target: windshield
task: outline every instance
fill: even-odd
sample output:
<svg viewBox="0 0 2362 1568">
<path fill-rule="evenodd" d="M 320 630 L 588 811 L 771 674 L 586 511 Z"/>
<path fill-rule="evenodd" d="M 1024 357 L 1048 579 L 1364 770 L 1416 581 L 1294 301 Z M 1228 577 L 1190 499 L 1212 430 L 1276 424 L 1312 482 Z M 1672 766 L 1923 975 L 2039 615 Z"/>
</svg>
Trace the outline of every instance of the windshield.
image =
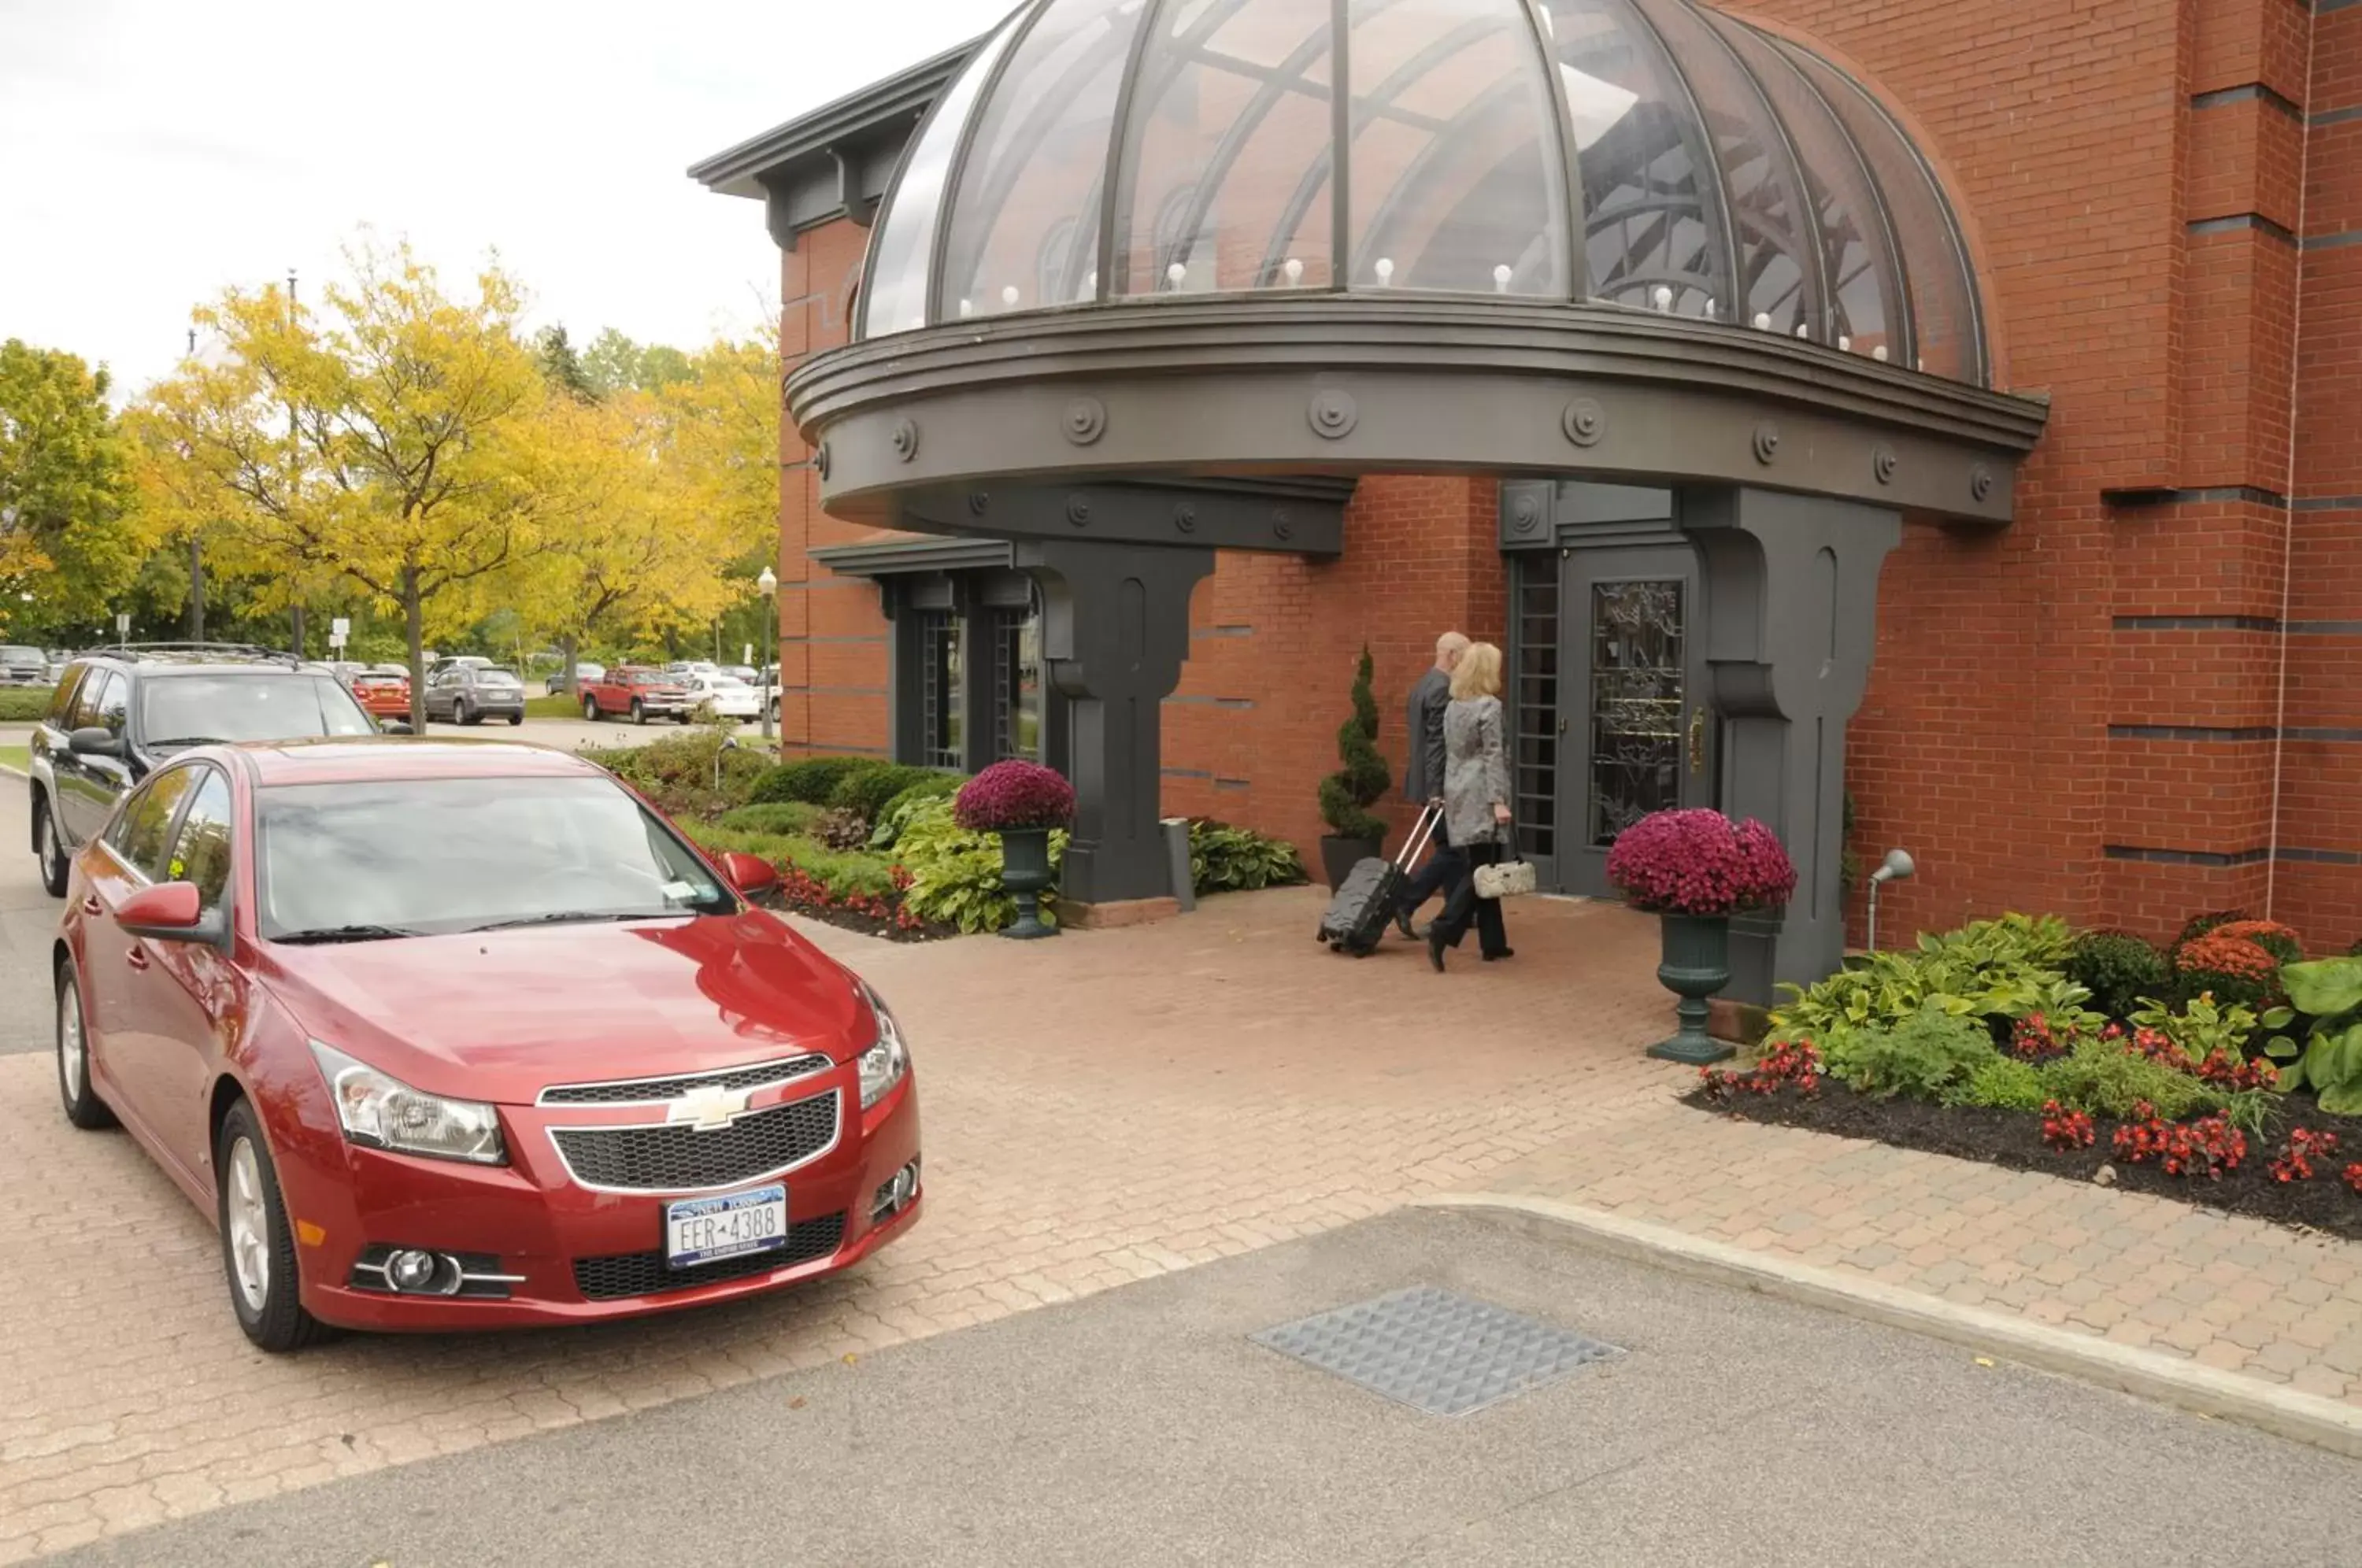
<svg viewBox="0 0 2362 1568">
<path fill-rule="evenodd" d="M 377 727 L 341 683 L 328 677 L 292 671 L 285 673 L 178 674 L 142 682 L 141 733 L 149 745 L 374 734 Z"/>
<path fill-rule="evenodd" d="M 737 901 L 673 834 L 624 790 L 607 778 L 507 777 L 298 785 L 266 789 L 258 797 L 259 929 L 266 940 L 330 941 L 475 931 L 507 925 L 731 913 Z"/>
</svg>

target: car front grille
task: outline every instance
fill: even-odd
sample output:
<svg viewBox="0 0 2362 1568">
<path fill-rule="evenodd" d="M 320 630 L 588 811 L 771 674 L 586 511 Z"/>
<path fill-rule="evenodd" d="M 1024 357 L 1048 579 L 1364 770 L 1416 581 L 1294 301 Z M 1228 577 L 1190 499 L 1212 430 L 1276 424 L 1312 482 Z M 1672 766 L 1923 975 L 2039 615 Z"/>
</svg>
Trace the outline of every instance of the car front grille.
<svg viewBox="0 0 2362 1568">
<path fill-rule="evenodd" d="M 724 1127 L 704 1132 L 687 1124 L 619 1128 L 562 1127 L 551 1129 L 551 1136 L 576 1179 L 586 1186 L 620 1190 L 689 1191 L 722 1187 L 784 1172 L 830 1148 L 837 1136 L 841 1095 L 833 1089 L 799 1100 L 743 1115 Z"/>
<path fill-rule="evenodd" d="M 836 1252 L 844 1233 L 845 1215 L 840 1212 L 790 1223 L 784 1247 L 741 1255 L 688 1269 L 671 1269 L 663 1250 L 573 1260 L 575 1285 L 587 1300 L 607 1300 L 656 1295 L 744 1278 L 825 1257 Z"/>
<path fill-rule="evenodd" d="M 663 1101 L 675 1099 L 693 1088 L 714 1084 L 734 1090 L 789 1080 L 828 1069 L 833 1063 L 823 1053 L 811 1055 L 723 1071 L 653 1079 L 557 1086 L 543 1089 L 537 1099 L 540 1104 L 601 1104 Z"/>
</svg>

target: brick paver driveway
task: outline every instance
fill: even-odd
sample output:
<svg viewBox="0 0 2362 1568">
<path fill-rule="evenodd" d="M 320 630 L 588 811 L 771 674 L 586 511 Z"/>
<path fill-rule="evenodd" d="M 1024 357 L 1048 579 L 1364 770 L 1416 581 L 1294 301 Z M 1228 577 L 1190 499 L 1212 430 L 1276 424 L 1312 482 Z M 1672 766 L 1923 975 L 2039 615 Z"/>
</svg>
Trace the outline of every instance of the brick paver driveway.
<svg viewBox="0 0 2362 1568">
<path fill-rule="evenodd" d="M 78 1134 L 62 1121 L 46 1053 L 0 1056 L 0 1562 L 240 1499 L 650 1405 L 995 1317 L 1368 1216 L 1424 1192 L 1471 1185 L 1629 1103 L 1661 1101 L 1680 1076 L 1641 1058 L 1635 1043 L 1663 1031 L 1667 999 L 1653 983 L 1654 926 L 1610 907 L 1527 900 L 1511 915 L 1518 957 L 1433 976 L 1418 948 L 1398 943 L 1360 963 L 1327 954 L 1311 940 L 1320 892 L 1300 889 L 1214 900 L 1177 922 L 1025 945 L 983 938 L 900 948 L 813 927 L 814 938 L 872 978 L 911 1030 L 922 1091 L 931 1209 L 911 1236 L 853 1275 L 765 1301 L 584 1331 L 465 1338 L 348 1338 L 289 1359 L 253 1353 L 230 1319 L 211 1229 L 121 1133 Z M 19 952 L 1 977 L 0 1013 L 47 1017 L 38 970 Z M 0 892 L 29 878 L 30 856 L 0 853 Z M 0 810 L 0 833 L 20 829 L 21 804 Z"/>
</svg>

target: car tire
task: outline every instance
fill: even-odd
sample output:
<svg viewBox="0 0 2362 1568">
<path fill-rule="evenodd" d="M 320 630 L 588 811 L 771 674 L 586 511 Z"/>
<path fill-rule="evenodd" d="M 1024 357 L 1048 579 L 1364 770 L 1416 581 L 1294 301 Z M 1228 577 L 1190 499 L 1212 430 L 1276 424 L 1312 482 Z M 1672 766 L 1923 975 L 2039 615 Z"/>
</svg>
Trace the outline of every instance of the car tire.
<svg viewBox="0 0 2362 1568">
<path fill-rule="evenodd" d="M 524 712 L 521 710 L 508 715 L 508 722 L 513 726 L 520 725 L 524 722 Z"/>
<path fill-rule="evenodd" d="M 71 864 L 59 835 L 46 794 L 37 790 L 34 797 L 34 835 L 41 884 L 50 896 L 61 898 L 65 894 L 70 878 Z"/>
<path fill-rule="evenodd" d="M 779 722 L 781 715 L 781 705 L 779 700 L 775 697 L 769 701 L 769 712 L 771 721 L 775 725 Z"/>
<path fill-rule="evenodd" d="M 635 724 L 644 725 L 648 722 L 644 703 L 635 697 L 630 703 L 630 716 Z"/>
<path fill-rule="evenodd" d="M 597 723 L 603 717 L 595 696 L 586 696 L 582 700 L 581 708 L 584 722 Z"/>
<path fill-rule="evenodd" d="M 468 726 L 480 722 L 480 716 L 474 714 L 464 699 L 458 699 L 454 701 L 452 721 L 456 725 Z"/>
<path fill-rule="evenodd" d="M 58 966 L 55 1018 L 55 1040 L 60 1091 L 66 1118 L 74 1127 L 87 1131 L 99 1131 L 116 1125 L 116 1117 L 95 1092 L 92 1080 L 89 1047 L 76 966 L 71 958 Z"/>
<path fill-rule="evenodd" d="M 327 1336 L 328 1329 L 302 1307 L 295 1249 L 270 1151 L 252 1106 L 242 1099 L 232 1105 L 216 1137 L 215 1162 L 218 1223 L 226 1276 L 234 1313 L 249 1341 L 267 1353 L 282 1353 L 301 1349 Z"/>
</svg>

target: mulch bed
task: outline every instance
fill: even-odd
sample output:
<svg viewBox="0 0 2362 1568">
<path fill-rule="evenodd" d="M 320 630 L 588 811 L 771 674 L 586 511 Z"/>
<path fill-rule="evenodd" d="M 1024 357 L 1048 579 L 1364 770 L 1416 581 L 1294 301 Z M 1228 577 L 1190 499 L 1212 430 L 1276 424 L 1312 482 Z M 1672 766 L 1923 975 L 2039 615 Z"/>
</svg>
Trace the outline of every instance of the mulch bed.
<svg viewBox="0 0 2362 1568">
<path fill-rule="evenodd" d="M 2114 1168 L 2115 1187 L 2362 1241 L 2362 1198 L 2347 1188 L 2340 1175 L 2346 1164 L 2362 1158 L 2362 1121 L 2322 1114 L 2307 1099 L 2290 1102 L 2290 1112 L 2265 1140 L 2251 1139 L 2240 1167 L 2215 1179 L 2169 1176 L 2154 1165 L 2121 1162 L 2111 1154 L 2114 1121 L 2095 1119 L 2096 1141 L 2091 1149 L 2061 1152 L 2042 1143 L 2040 1114 L 1975 1107 L 1947 1107 L 1899 1097 L 1891 1099 L 1860 1094 L 1839 1083 L 1825 1080 L 1817 1099 L 1807 1099 L 1787 1085 L 1768 1095 L 1742 1094 L 1730 1102 L 1709 1102 L 1694 1089 L 1683 1102 L 1716 1114 L 1816 1131 L 2088 1182 L 2105 1165 Z M 2336 1132 L 2341 1144 L 2333 1158 L 2316 1161 L 2311 1180 L 2275 1181 L 2268 1169 L 2290 1127 Z"/>
<path fill-rule="evenodd" d="M 961 935 L 956 926 L 940 922 L 926 922 L 914 929 L 904 929 L 889 919 L 880 918 L 839 906 L 823 907 L 773 896 L 756 900 L 764 908 L 831 925 L 864 935 L 899 943 L 927 943 Z"/>
</svg>

